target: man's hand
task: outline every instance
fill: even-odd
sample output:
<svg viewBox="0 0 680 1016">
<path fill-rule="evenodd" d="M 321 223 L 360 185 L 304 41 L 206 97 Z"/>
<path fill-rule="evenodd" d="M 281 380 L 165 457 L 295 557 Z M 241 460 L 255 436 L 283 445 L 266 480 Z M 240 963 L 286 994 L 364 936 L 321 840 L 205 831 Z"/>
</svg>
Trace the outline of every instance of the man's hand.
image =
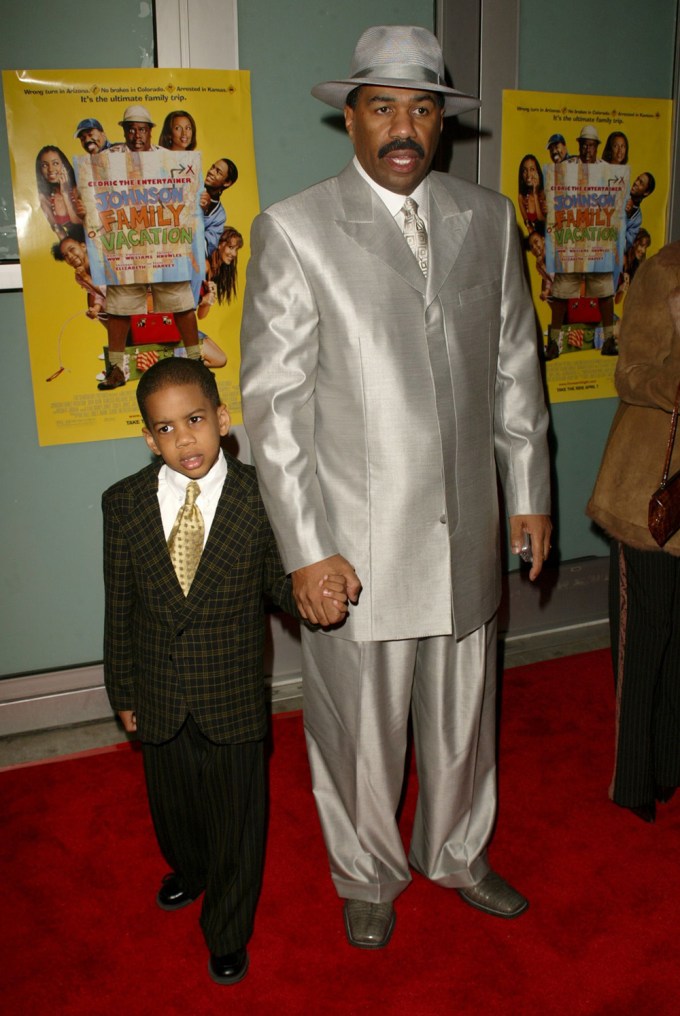
<svg viewBox="0 0 680 1016">
<path fill-rule="evenodd" d="M 333 556 L 293 572 L 291 576 L 294 596 L 301 616 L 312 624 L 318 624 L 326 627 L 340 622 L 345 618 L 347 611 L 347 599 L 355 604 L 361 590 L 361 583 L 352 566 L 340 555 Z"/>
<path fill-rule="evenodd" d="M 118 715 L 122 723 L 125 730 L 129 733 L 133 733 L 137 731 L 136 715 L 134 710 L 119 710 Z"/>
<path fill-rule="evenodd" d="M 207 190 L 203 190 L 199 197 L 199 204 L 202 210 L 208 208 L 211 202 L 211 198 Z"/>
<path fill-rule="evenodd" d="M 524 531 L 528 532 L 531 538 L 533 560 L 529 576 L 532 581 L 537 578 L 548 555 L 551 547 L 551 533 L 552 527 L 550 517 L 546 515 L 514 515 L 509 518 L 510 530 L 510 540 L 512 553 L 519 554 L 523 541 Z"/>
</svg>

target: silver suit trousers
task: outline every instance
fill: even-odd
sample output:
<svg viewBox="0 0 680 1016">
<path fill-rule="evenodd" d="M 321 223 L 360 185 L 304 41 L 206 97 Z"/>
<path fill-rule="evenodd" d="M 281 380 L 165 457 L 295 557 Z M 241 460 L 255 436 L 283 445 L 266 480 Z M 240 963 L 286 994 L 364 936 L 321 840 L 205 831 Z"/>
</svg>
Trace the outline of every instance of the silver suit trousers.
<svg viewBox="0 0 680 1016">
<path fill-rule="evenodd" d="M 380 902 L 394 900 L 410 882 L 409 862 L 417 872 L 446 887 L 465 887 L 478 883 L 490 869 L 485 855 L 496 815 L 495 702 L 496 671 L 496 617 L 460 641 L 451 636 L 383 642 L 352 642 L 302 628 L 303 694 L 305 731 L 315 799 L 329 857 L 333 882 L 340 897 Z M 419 791 L 408 860 L 395 816 L 403 786 L 409 713 L 412 718 Z"/>
</svg>

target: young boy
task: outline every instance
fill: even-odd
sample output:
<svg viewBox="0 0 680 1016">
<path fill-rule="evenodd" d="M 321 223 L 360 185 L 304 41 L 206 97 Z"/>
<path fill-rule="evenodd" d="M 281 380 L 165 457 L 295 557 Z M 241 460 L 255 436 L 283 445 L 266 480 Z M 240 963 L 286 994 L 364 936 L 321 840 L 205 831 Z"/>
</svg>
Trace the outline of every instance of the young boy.
<svg viewBox="0 0 680 1016">
<path fill-rule="evenodd" d="M 263 673 L 264 593 L 293 614 L 296 609 L 258 490 L 254 469 L 223 453 L 220 440 L 229 432 L 230 417 L 220 398 L 213 374 L 199 361 L 169 357 L 150 368 L 139 381 L 137 392 L 147 445 L 162 460 L 117 483 L 104 493 L 105 675 L 108 697 L 127 731 L 136 731 L 141 740 L 150 810 L 161 851 L 173 871 L 164 877 L 156 901 L 166 911 L 188 906 L 204 891 L 200 922 L 210 953 L 209 974 L 218 984 L 233 984 L 245 977 L 248 966 L 247 950 L 261 879 L 264 845 L 264 742 L 266 719 Z M 326 578 L 323 590 L 342 611 L 347 608 L 342 581 Z"/>
</svg>

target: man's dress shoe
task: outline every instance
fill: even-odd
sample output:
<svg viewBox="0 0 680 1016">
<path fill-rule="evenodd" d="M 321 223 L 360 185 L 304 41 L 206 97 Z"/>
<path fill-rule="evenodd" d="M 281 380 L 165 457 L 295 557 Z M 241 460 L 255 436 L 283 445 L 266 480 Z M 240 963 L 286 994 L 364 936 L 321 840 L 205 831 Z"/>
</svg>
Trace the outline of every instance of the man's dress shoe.
<svg viewBox="0 0 680 1016">
<path fill-rule="evenodd" d="M 475 885 L 457 890 L 462 899 L 473 907 L 491 915 L 506 918 L 513 918 L 518 916 L 528 908 L 528 900 L 519 893 L 499 875 L 490 870 L 483 879 Z"/>
<path fill-rule="evenodd" d="M 351 945 L 361 948 L 370 949 L 382 948 L 388 944 L 395 924 L 395 912 L 391 902 L 375 903 L 362 900 L 347 899 L 344 906 L 344 920 L 348 940 Z"/>
<path fill-rule="evenodd" d="M 211 953 L 208 967 L 210 976 L 217 984 L 233 984 L 242 980 L 248 971 L 249 959 L 246 948 L 242 947 L 234 952 L 219 956 Z"/>
<path fill-rule="evenodd" d="M 157 905 L 162 909 L 168 911 L 173 911 L 178 910 L 192 903 L 198 897 L 188 894 L 183 887 L 181 877 L 172 871 L 164 876 L 156 898 Z"/>
</svg>

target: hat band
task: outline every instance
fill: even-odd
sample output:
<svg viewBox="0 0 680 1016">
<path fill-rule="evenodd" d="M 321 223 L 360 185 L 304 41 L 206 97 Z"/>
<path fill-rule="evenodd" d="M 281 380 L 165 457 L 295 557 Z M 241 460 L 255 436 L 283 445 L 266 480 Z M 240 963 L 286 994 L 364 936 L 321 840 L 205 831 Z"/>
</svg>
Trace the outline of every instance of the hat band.
<svg viewBox="0 0 680 1016">
<path fill-rule="evenodd" d="M 378 65 L 361 70 L 352 75 L 352 79 L 371 77 L 384 78 L 391 78 L 396 80 L 425 81 L 440 85 L 443 83 L 441 77 L 437 72 L 421 66 L 391 63 L 387 65 Z"/>
</svg>

